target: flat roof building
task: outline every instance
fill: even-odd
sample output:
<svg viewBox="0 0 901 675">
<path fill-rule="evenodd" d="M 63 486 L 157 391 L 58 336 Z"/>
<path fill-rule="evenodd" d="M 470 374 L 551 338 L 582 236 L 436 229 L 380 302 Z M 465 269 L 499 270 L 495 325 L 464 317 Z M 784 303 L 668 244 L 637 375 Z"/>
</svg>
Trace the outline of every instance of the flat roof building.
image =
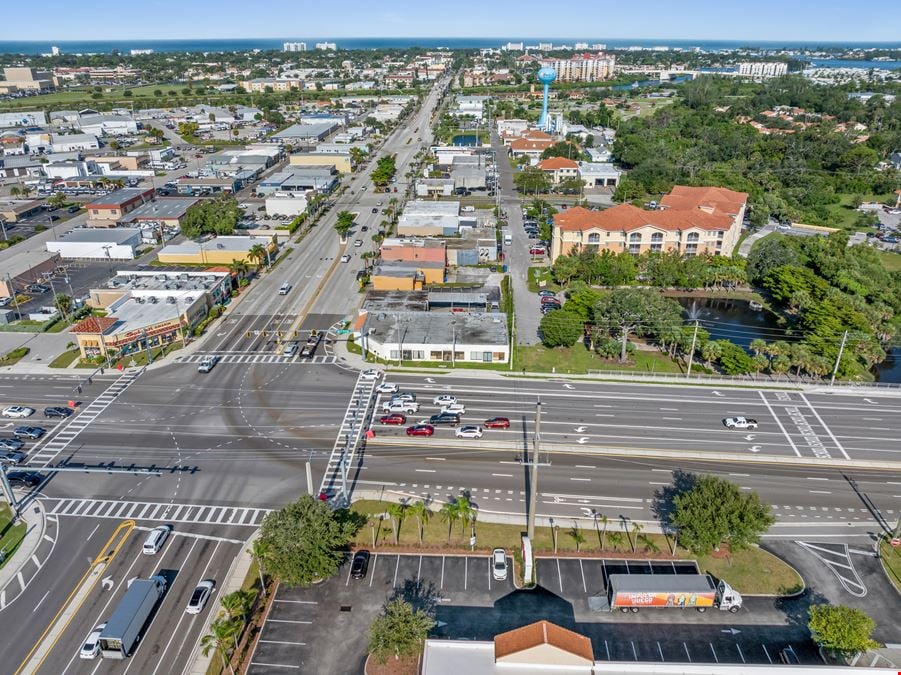
<svg viewBox="0 0 901 675">
<path fill-rule="evenodd" d="M 96 227 L 113 227 L 119 220 L 142 204 L 151 201 L 154 195 L 154 188 L 123 188 L 109 193 L 85 205 L 88 215 L 88 225 Z"/>
<path fill-rule="evenodd" d="M 55 240 L 47 241 L 45 245 L 48 251 L 57 253 L 64 259 L 107 260 L 134 260 L 136 249 L 141 245 L 141 230 L 136 228 L 104 228 L 102 229 L 76 229 Z"/>
<path fill-rule="evenodd" d="M 287 143 L 318 141 L 322 140 L 328 136 L 331 132 L 339 126 L 338 121 L 331 121 L 318 122 L 311 124 L 295 124 L 275 134 L 271 138 L 274 140 Z"/>
<path fill-rule="evenodd" d="M 123 223 L 149 224 L 158 223 L 177 227 L 189 209 L 201 200 L 194 198 L 186 198 L 166 197 L 157 199 L 145 203 L 137 207 L 119 221 Z"/>
<path fill-rule="evenodd" d="M 160 262 L 171 264 L 196 264 L 227 265 L 237 261 L 252 263 L 257 262 L 249 257 L 249 252 L 257 245 L 261 245 L 268 249 L 271 256 L 278 250 L 274 234 L 272 237 L 238 236 L 220 236 L 204 242 L 189 241 L 178 244 L 170 244 L 159 251 L 158 258 Z"/>
</svg>

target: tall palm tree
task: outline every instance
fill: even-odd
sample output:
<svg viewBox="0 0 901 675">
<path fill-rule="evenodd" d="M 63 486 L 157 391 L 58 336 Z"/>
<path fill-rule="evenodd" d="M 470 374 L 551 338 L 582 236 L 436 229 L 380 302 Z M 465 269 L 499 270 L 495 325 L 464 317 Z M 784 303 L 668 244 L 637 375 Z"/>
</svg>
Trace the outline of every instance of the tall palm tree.
<svg viewBox="0 0 901 675">
<path fill-rule="evenodd" d="M 388 506 L 387 511 L 392 520 L 392 526 L 394 533 L 395 546 L 399 544 L 399 531 L 409 505 L 405 502 L 401 502 L 399 503 L 393 503 Z"/>
<path fill-rule="evenodd" d="M 264 559 L 268 551 L 268 548 L 265 542 L 259 538 L 255 538 L 248 551 L 257 564 L 262 593 L 265 598 L 267 593 L 265 581 Z"/>
<path fill-rule="evenodd" d="M 231 273 L 239 280 L 249 271 L 249 267 L 247 263 L 243 260 L 235 260 L 228 266 Z"/>
<path fill-rule="evenodd" d="M 643 525 L 637 522 L 632 522 L 632 534 L 636 536 L 634 538 L 630 537 L 630 542 L 632 550 L 634 554 L 636 550 L 637 540 L 639 535 L 643 529 Z"/>
<path fill-rule="evenodd" d="M 600 521 L 603 526 L 603 529 L 601 533 L 601 547 L 602 551 L 605 547 L 605 543 L 607 534 L 607 529 L 609 524 L 609 520 L 608 516 L 604 515 L 598 515 L 598 521 Z"/>
<path fill-rule="evenodd" d="M 453 524 L 461 517 L 460 511 L 458 506 L 456 500 L 451 500 L 442 506 L 439 512 L 442 519 L 443 520 L 448 523 L 447 543 L 449 544 L 450 537 Z"/>
<path fill-rule="evenodd" d="M 253 591 L 238 590 L 220 597 L 220 603 L 225 611 L 228 618 L 233 620 L 237 619 L 241 619 L 241 626 L 245 622 L 247 613 L 249 611 L 253 601 Z"/>
<path fill-rule="evenodd" d="M 461 536 L 465 535 L 465 528 L 467 523 L 475 521 L 476 515 L 476 510 L 468 496 L 462 495 L 456 499 L 456 502 L 462 523 Z"/>
<path fill-rule="evenodd" d="M 573 527 L 569 530 L 568 534 L 573 540 L 576 546 L 578 552 L 580 552 L 581 545 L 585 542 L 585 538 L 578 526 L 579 524 L 574 522 Z"/>
<path fill-rule="evenodd" d="M 613 531 L 609 533 L 609 538 L 612 547 L 614 551 L 618 551 L 623 542 L 623 535 L 621 532 Z"/>
<path fill-rule="evenodd" d="M 751 341 L 749 345 L 750 350 L 757 356 L 763 354 L 767 350 L 767 346 L 766 342 L 762 339 L 757 338 Z"/>
<path fill-rule="evenodd" d="M 268 252 L 262 244 L 255 244 L 248 250 L 247 257 L 252 260 L 255 260 L 258 268 L 262 267 L 263 261 L 267 259 Z"/>
<path fill-rule="evenodd" d="M 223 667 L 227 667 L 232 675 L 234 675 L 235 672 L 228 658 L 228 650 L 230 646 L 230 641 L 234 637 L 236 630 L 236 622 L 228 620 L 224 618 L 219 618 L 210 625 L 210 633 L 201 637 L 201 647 L 203 656 L 208 656 L 214 650 L 218 652 L 223 663 Z"/>
<path fill-rule="evenodd" d="M 706 341 L 701 348 L 701 354 L 708 368 L 711 368 L 713 362 L 721 356 L 722 352 L 721 346 L 716 341 Z"/>
<path fill-rule="evenodd" d="M 408 510 L 410 514 L 414 516 L 417 520 L 420 546 L 423 544 L 424 530 L 424 526 L 427 524 L 431 517 L 432 513 L 425 501 L 421 500 L 410 505 Z"/>
</svg>

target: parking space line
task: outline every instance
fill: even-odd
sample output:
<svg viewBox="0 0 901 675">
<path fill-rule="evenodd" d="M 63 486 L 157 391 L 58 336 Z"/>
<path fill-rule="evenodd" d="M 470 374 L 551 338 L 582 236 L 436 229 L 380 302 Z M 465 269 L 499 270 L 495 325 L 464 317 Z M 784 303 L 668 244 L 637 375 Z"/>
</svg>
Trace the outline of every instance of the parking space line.
<svg viewBox="0 0 901 675">
<path fill-rule="evenodd" d="M 634 644 L 634 641 L 630 641 L 632 648 L 634 659 L 637 663 L 638 657 L 636 648 Z"/>
<path fill-rule="evenodd" d="M 399 564 L 400 556 L 396 556 L 396 565 L 393 582 L 393 587 L 396 588 L 397 586 L 397 579 L 399 568 Z"/>
<path fill-rule="evenodd" d="M 372 585 L 375 574 L 374 575 L 376 565 L 380 554 L 376 553 L 373 560 L 373 564 L 372 569 L 370 572 L 370 577 L 369 586 L 372 587 Z"/>
<path fill-rule="evenodd" d="M 661 645 L 660 645 L 659 641 L 657 641 L 658 651 L 662 662 L 666 662 L 663 654 Z"/>
<path fill-rule="evenodd" d="M 445 562 L 445 556 L 442 555 L 441 570 L 441 576 L 439 589 L 443 589 L 444 576 Z"/>
<path fill-rule="evenodd" d="M 468 590 L 468 557 L 464 557 L 464 590 Z"/>
<path fill-rule="evenodd" d="M 276 619 L 271 618 L 267 620 L 267 622 L 278 623 L 304 624 L 307 625 L 312 623 L 312 621 L 298 620 Z"/>
<path fill-rule="evenodd" d="M 556 559 L 556 563 L 558 574 L 558 580 L 561 593 L 563 592 L 562 577 L 560 566 L 559 558 Z"/>
<path fill-rule="evenodd" d="M 490 593 L 491 587 L 491 576 L 492 578 L 491 569 L 491 559 L 489 556 L 488 561 L 488 589 Z"/>
<path fill-rule="evenodd" d="M 773 662 L 773 661 L 765 645 L 765 644 L 762 643 L 761 645 L 766 656 L 770 664 L 774 663 Z"/>
<path fill-rule="evenodd" d="M 250 666 L 258 666 L 272 668 L 281 668 L 296 669 L 300 669 L 300 666 L 296 665 L 280 664 L 276 664 L 260 662 L 251 662 Z"/>
<path fill-rule="evenodd" d="M 275 599 L 274 602 L 280 603 L 303 604 L 310 604 L 315 605 L 319 603 L 316 601 L 297 600 Z"/>
<path fill-rule="evenodd" d="M 689 651 L 685 642 L 683 642 L 683 646 L 689 663 L 692 663 L 692 660 Z"/>
<path fill-rule="evenodd" d="M 416 579 L 417 580 L 421 579 L 421 573 L 422 559 L 423 555 L 419 555 L 419 564 Z"/>
<path fill-rule="evenodd" d="M 609 645 L 607 641 L 608 640 L 604 640 L 605 649 L 607 656 L 607 660 L 610 661 L 611 657 L 609 649 Z"/>
<path fill-rule="evenodd" d="M 716 652 L 712 643 L 708 643 L 710 646 L 711 650 L 713 654 L 714 660 L 715 658 L 716 663 L 719 663 L 718 658 Z"/>
<path fill-rule="evenodd" d="M 581 557 L 579 560 L 580 570 L 582 578 L 583 586 L 583 592 L 587 593 L 587 587 L 584 573 L 584 569 Z"/>
<path fill-rule="evenodd" d="M 299 642 L 285 641 L 267 640 L 263 639 L 259 639 L 259 643 L 280 644 L 289 645 L 306 646 L 306 643 Z"/>
<path fill-rule="evenodd" d="M 736 647 L 740 656 L 742 660 L 742 663 L 746 663 L 746 661 L 741 650 L 740 646 L 736 641 Z"/>
<path fill-rule="evenodd" d="M 346 579 L 345 586 L 349 586 L 349 582 L 351 577 L 351 574 L 352 564 L 348 566 L 347 578 Z"/>
</svg>

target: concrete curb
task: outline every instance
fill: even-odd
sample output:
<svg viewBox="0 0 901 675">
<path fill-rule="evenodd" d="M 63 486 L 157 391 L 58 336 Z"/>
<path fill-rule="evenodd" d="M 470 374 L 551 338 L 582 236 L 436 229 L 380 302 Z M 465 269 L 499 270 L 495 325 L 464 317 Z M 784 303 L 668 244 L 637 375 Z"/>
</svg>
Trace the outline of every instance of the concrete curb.
<svg viewBox="0 0 901 675">
<path fill-rule="evenodd" d="M 0 589 L 5 590 L 8 585 L 15 580 L 24 566 L 30 562 L 44 535 L 46 527 L 46 516 L 43 506 L 38 499 L 26 501 L 25 506 L 20 512 L 19 519 L 26 524 L 26 533 L 20 546 L 16 549 L 11 557 L 0 570 Z"/>
<path fill-rule="evenodd" d="M 541 450 L 548 453 L 602 456 L 627 457 L 631 458 L 676 459 L 684 461 L 725 462 L 739 462 L 749 464 L 771 464 L 817 468 L 864 469 L 898 471 L 901 467 L 901 462 L 868 460 L 849 460 L 833 458 L 825 460 L 815 458 L 752 454 L 733 452 L 708 453 L 696 451 L 599 446 L 558 444 L 544 442 Z M 455 439 L 442 439 L 442 446 L 451 448 L 496 450 L 523 453 L 524 449 L 521 444 L 499 441 L 459 440 Z M 375 436 L 367 440 L 367 444 L 412 447 L 424 447 L 422 442 L 404 437 Z"/>
</svg>

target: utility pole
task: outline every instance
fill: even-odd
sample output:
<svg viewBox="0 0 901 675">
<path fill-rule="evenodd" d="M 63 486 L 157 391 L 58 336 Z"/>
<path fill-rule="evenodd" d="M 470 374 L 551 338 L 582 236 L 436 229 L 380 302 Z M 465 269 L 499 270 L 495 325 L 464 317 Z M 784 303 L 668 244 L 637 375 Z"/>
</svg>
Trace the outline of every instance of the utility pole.
<svg viewBox="0 0 901 675">
<path fill-rule="evenodd" d="M 6 276 L 10 295 L 12 297 L 17 316 L 21 319 L 21 315 L 18 303 L 16 290 L 12 278 L 8 272 Z"/>
<path fill-rule="evenodd" d="M 830 382 L 830 386 L 834 386 L 834 383 L 846 343 L 848 336 L 848 331 L 846 330 L 843 335 L 839 350 L 834 366 L 831 376 Z"/>
<path fill-rule="evenodd" d="M 689 359 L 686 376 L 687 378 L 690 377 L 692 367 L 697 335 L 699 327 L 699 323 L 696 319 L 689 355 Z"/>
<path fill-rule="evenodd" d="M 531 464 L 530 485 L 529 508 L 527 523 L 527 535 L 530 541 L 534 540 L 535 519 L 536 515 L 538 493 L 537 488 L 540 445 L 540 434 L 541 404 L 540 397 L 536 404 L 536 409 L 535 432 L 533 441 L 534 451 L 534 455 Z"/>
</svg>

